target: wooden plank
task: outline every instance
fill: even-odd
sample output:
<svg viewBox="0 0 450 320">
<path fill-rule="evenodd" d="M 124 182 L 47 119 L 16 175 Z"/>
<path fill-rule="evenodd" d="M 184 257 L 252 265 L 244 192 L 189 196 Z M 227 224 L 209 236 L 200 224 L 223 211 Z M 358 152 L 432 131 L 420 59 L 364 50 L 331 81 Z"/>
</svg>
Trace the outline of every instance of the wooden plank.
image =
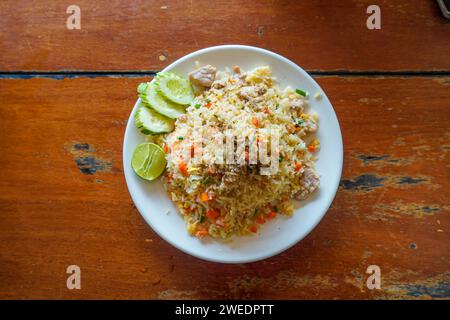
<svg viewBox="0 0 450 320">
<path fill-rule="evenodd" d="M 265 261 L 242 265 L 222 265 L 202 261 L 184 254 L 163 241 L 147 226 L 133 205 L 123 178 L 121 148 L 125 122 L 134 103 L 136 85 L 146 78 L 96 78 L 45 79 L 0 79 L 0 86 L 0 177 L 0 298 L 159 298 L 163 299 L 194 298 L 323 298 L 450 298 L 448 287 L 450 240 L 448 195 L 450 134 L 449 130 L 450 78 L 408 78 L 321 77 L 317 79 L 332 101 L 339 117 L 345 144 L 345 165 L 341 186 L 332 207 L 319 225 L 306 239 L 286 252 Z M 80 265 L 82 272 L 82 290 L 67 290 L 65 269 L 72 264 Z M 382 290 L 366 289 L 366 268 L 373 264 L 381 266 Z"/>
<path fill-rule="evenodd" d="M 0 51 L 2 55 L 0 71 L 33 70 L 41 71 L 84 70 L 159 70 L 186 54 L 201 48 L 222 44 L 244 44 L 262 47 L 279 53 L 291 59 L 307 70 L 383 70 L 387 71 L 416 70 L 450 70 L 450 42 L 448 36 L 450 29 L 449 21 L 443 18 L 435 1 L 403 1 L 381 0 L 377 2 L 381 9 L 381 30 L 368 30 L 366 26 L 367 7 L 373 3 L 367 0 L 347 0 L 331 4 L 325 1 L 214 1 L 213 5 L 208 0 L 178 1 L 174 0 L 160 1 L 96 1 L 80 0 L 76 2 L 81 9 L 81 30 L 70 30 L 66 29 L 67 3 L 48 1 L 33 2 L 8 0 L 0 2 Z"/>
</svg>

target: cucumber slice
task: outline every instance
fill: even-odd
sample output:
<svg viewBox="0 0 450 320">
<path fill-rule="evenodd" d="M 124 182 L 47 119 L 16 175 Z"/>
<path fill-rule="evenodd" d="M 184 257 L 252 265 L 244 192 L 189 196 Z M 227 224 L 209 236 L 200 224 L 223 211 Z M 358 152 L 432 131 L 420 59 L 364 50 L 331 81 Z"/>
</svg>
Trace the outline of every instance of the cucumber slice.
<svg viewBox="0 0 450 320">
<path fill-rule="evenodd" d="M 173 73 L 169 72 L 162 72 L 158 73 L 155 79 L 155 85 L 158 92 L 171 101 L 183 105 L 189 105 L 194 98 L 194 94 L 190 82 L 186 79 L 182 78 Z"/>
<path fill-rule="evenodd" d="M 142 100 L 144 104 L 149 106 L 159 113 L 172 119 L 176 119 L 181 115 L 185 113 L 185 107 L 167 100 L 160 95 L 156 90 L 154 82 L 149 83 L 141 83 L 138 87 L 138 95 Z"/>
<path fill-rule="evenodd" d="M 149 135 L 153 135 L 170 132 L 174 130 L 174 120 L 168 118 L 145 106 L 139 108 L 135 115 L 135 125 L 140 129 L 143 134 Z"/>
</svg>

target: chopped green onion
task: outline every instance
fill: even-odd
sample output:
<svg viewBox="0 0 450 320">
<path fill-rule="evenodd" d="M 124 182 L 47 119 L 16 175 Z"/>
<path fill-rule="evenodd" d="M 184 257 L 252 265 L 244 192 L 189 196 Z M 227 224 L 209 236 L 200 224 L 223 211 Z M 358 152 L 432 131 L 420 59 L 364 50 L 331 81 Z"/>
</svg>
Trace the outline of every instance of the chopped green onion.
<svg viewBox="0 0 450 320">
<path fill-rule="evenodd" d="M 207 103 L 211 103 L 211 100 L 210 99 L 206 99 L 205 102 Z"/>
<path fill-rule="evenodd" d="M 195 104 L 194 108 L 195 107 L 197 109 L 199 109 L 201 106 L 201 104 Z"/>
<path fill-rule="evenodd" d="M 300 89 L 296 89 L 296 91 L 295 89 L 296 93 L 305 97 L 306 97 L 307 93 L 307 92 Z"/>
<path fill-rule="evenodd" d="M 279 160 L 280 163 L 284 160 L 284 156 L 282 155 L 280 155 Z"/>
<path fill-rule="evenodd" d="M 211 178 L 208 176 L 204 178 L 202 182 L 203 182 L 203 184 L 207 185 L 211 183 Z"/>
<path fill-rule="evenodd" d="M 183 136 L 179 136 L 178 139 L 179 140 L 183 140 L 185 138 Z"/>
</svg>

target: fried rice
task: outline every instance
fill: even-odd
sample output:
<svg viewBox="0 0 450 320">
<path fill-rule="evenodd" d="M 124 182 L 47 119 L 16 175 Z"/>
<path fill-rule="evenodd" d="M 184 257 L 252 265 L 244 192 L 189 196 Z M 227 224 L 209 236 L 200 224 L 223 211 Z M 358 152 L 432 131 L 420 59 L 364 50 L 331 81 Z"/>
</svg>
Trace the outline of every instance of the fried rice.
<svg viewBox="0 0 450 320">
<path fill-rule="evenodd" d="M 294 211 L 292 199 L 302 200 L 306 198 L 319 187 L 319 175 L 315 168 L 315 155 L 321 144 L 313 135 L 318 128 L 318 115 L 309 111 L 308 96 L 302 96 L 303 92 L 290 88 L 280 89 L 268 66 L 262 66 L 248 72 L 242 72 L 238 66 L 232 71 L 228 69 L 217 73 L 207 88 L 202 89 L 188 108 L 186 114 L 178 118 L 173 132 L 161 138 L 160 142 L 166 151 L 167 169 L 163 179 L 168 194 L 177 205 L 190 233 L 198 237 L 210 236 L 217 238 L 225 238 L 257 232 L 260 225 L 280 215 L 292 215 Z M 200 128 L 205 136 L 213 136 L 220 132 L 238 136 L 254 137 L 258 145 L 268 143 L 272 139 L 270 135 L 275 133 L 279 138 L 276 150 L 269 145 L 268 149 L 273 152 L 277 151 L 277 170 L 270 174 L 261 174 L 261 168 L 265 166 L 260 161 L 251 164 L 248 158 L 248 146 L 244 151 L 244 160 L 237 163 L 215 162 L 221 151 L 214 143 L 200 142 L 200 145 L 193 144 Z M 202 161 L 194 161 L 193 156 L 197 147 L 201 149 Z"/>
</svg>

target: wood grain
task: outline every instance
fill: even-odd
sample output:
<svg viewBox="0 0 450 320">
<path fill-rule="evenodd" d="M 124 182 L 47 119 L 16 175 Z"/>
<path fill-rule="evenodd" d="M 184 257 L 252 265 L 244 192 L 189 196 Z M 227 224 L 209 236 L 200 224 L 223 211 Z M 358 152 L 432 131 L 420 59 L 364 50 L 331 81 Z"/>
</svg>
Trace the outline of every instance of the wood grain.
<svg viewBox="0 0 450 320">
<path fill-rule="evenodd" d="M 450 78 L 414 78 L 318 77 L 318 81 L 327 93 L 337 112 L 343 133 L 345 148 L 345 165 L 340 189 L 331 208 L 321 223 L 306 239 L 286 252 L 265 261 L 242 265 L 223 265 L 201 261 L 177 250 L 158 237 L 142 219 L 130 199 L 123 177 L 121 148 L 125 122 L 134 103 L 136 85 L 147 78 L 80 77 L 61 79 L 0 79 L 0 259 L 0 298 L 134 298 L 187 299 L 206 298 L 273 298 L 277 299 L 316 298 L 326 299 L 385 298 L 450 298 L 449 280 L 450 224 L 448 197 L 450 133 L 448 126 L 450 119 Z M 382 275 L 382 290 L 366 289 L 366 268 L 372 264 L 380 265 Z M 72 264 L 81 266 L 82 289 L 66 290 L 66 267 Z"/>
<path fill-rule="evenodd" d="M 382 28 L 374 31 L 366 29 L 367 7 L 373 3 L 368 0 L 348 0 L 331 3 L 324 1 L 214 1 L 214 5 L 205 0 L 179 1 L 174 0 L 160 1 L 97 1 L 79 0 L 75 2 L 81 9 L 81 30 L 67 30 L 66 25 L 68 3 L 51 1 L 8 1 L 0 1 L 0 50 L 2 57 L 0 64 L 0 71 L 129 70 L 158 70 L 188 53 L 205 47 L 223 44 L 244 44 L 262 47 L 279 53 L 293 60 L 307 70 L 381 70 L 388 71 L 417 70 L 450 70 L 450 43 L 449 39 L 450 21 L 443 18 L 435 1 L 414 0 L 410 1 L 380 0 Z"/>
</svg>

